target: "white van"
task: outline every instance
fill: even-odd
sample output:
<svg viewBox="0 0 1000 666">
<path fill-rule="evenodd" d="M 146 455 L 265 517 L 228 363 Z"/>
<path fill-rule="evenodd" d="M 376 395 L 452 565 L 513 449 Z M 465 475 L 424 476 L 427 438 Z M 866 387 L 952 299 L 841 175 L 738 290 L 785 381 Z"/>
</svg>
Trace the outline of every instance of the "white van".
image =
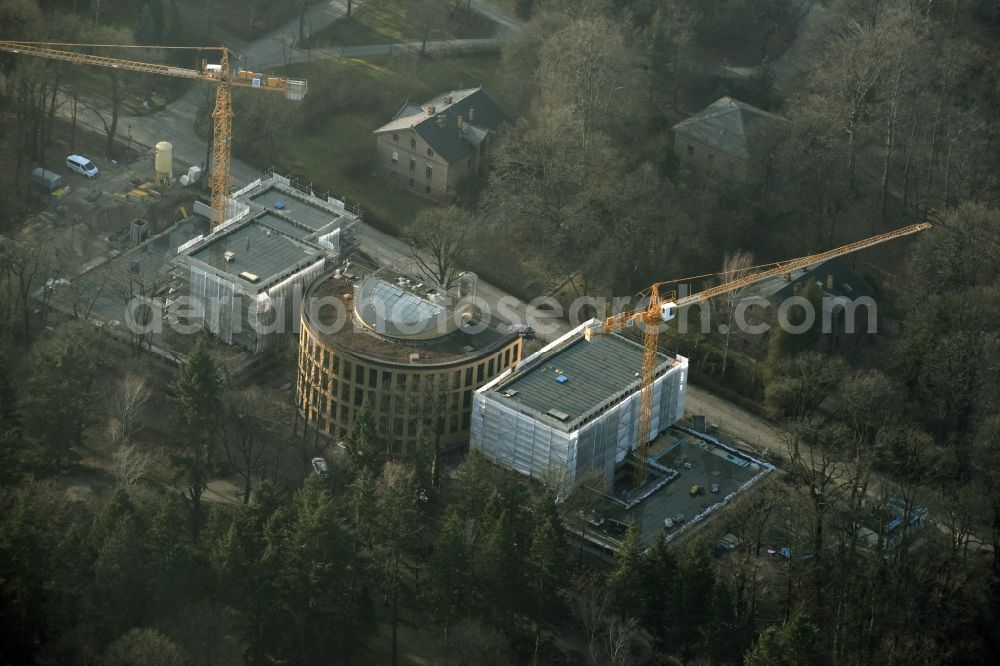
<svg viewBox="0 0 1000 666">
<path fill-rule="evenodd" d="M 98 175 L 99 171 L 98 167 L 90 160 L 84 156 L 76 155 L 71 155 L 66 158 L 66 164 L 67 168 L 88 178 L 92 178 Z"/>
</svg>

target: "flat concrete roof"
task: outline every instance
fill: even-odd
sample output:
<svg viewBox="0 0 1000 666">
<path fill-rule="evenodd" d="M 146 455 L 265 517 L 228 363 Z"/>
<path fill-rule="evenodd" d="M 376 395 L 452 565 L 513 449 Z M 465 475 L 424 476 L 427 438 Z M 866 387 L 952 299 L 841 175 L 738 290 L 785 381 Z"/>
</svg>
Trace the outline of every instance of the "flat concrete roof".
<svg viewBox="0 0 1000 666">
<path fill-rule="evenodd" d="M 249 197 L 249 201 L 268 210 L 273 211 L 291 219 L 314 232 L 343 216 L 340 213 L 271 186 Z M 276 204 L 280 202 L 284 205 L 281 209 L 276 208 Z"/>
<path fill-rule="evenodd" d="M 493 398 L 545 414 L 555 410 L 566 415 L 561 421 L 567 425 L 599 408 L 617 394 L 626 394 L 639 388 L 643 359 L 643 349 L 641 345 L 619 334 L 595 336 L 589 343 L 581 336 L 549 354 L 540 357 L 491 389 Z M 657 365 L 669 362 L 670 358 L 660 352 Z"/>
<path fill-rule="evenodd" d="M 278 278 L 322 258 L 324 254 L 320 249 L 276 232 L 272 228 L 256 219 L 252 219 L 228 230 L 188 253 L 190 258 L 204 264 L 236 281 L 242 281 L 251 286 L 261 288 Z M 255 281 L 244 280 L 240 275 L 245 272 L 255 275 L 259 278 Z M 226 261 L 225 252 L 231 252 L 235 255 L 232 261 Z"/>
<path fill-rule="evenodd" d="M 715 504 L 721 504 L 726 496 L 737 492 L 740 486 L 761 472 L 765 468 L 755 462 L 682 431 L 670 429 L 650 445 L 648 455 L 657 462 L 680 472 L 679 476 L 629 510 L 617 505 L 609 505 L 602 515 L 626 523 L 633 519 L 639 520 L 642 544 L 649 547 L 662 532 L 672 533 L 681 529 L 683 523 L 677 523 L 671 528 L 666 528 L 664 520 L 682 514 L 685 523 Z M 625 477 L 615 488 L 623 484 L 630 486 L 632 477 Z M 712 483 L 719 483 L 719 492 L 711 493 Z M 696 484 L 700 491 L 692 496 L 691 491 Z M 630 487 L 622 487 L 623 491 L 634 490 Z"/>
</svg>

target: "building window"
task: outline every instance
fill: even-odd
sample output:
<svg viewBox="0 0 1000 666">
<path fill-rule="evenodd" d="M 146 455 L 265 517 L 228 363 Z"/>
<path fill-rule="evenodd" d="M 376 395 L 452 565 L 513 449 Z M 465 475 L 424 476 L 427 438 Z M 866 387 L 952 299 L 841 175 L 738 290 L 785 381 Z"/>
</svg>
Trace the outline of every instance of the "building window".
<svg viewBox="0 0 1000 666">
<path fill-rule="evenodd" d="M 401 390 L 405 388 L 406 382 L 406 375 L 403 373 L 397 373 L 396 376 L 396 385 L 397 389 Z"/>
<path fill-rule="evenodd" d="M 363 404 L 364 400 L 364 394 L 363 390 L 359 388 L 355 388 L 354 393 L 354 405 L 359 407 Z"/>
<path fill-rule="evenodd" d="M 687 153 L 689 156 L 694 154 L 694 146 L 688 143 L 687 148 Z"/>
<path fill-rule="evenodd" d="M 465 369 L 465 376 L 464 385 L 467 387 L 471 385 L 473 380 L 472 381 L 473 373 L 473 368 L 470 366 Z"/>
<path fill-rule="evenodd" d="M 416 163 L 415 159 L 411 158 L 409 161 L 409 170 L 411 173 L 415 172 L 416 164 Z"/>
<path fill-rule="evenodd" d="M 434 152 L 430 147 L 428 147 L 426 152 L 428 157 L 433 157 L 435 153 Z"/>
<path fill-rule="evenodd" d="M 414 187 L 414 180 L 411 176 L 411 178 L 409 178 L 409 185 L 411 188 Z"/>
<path fill-rule="evenodd" d="M 494 359 L 491 358 L 488 363 L 488 367 L 487 374 L 492 377 L 494 373 Z"/>
<path fill-rule="evenodd" d="M 509 366 L 510 365 L 511 357 L 511 350 L 509 347 L 506 351 L 505 349 L 504 358 L 504 366 L 505 368 Z"/>
<path fill-rule="evenodd" d="M 377 384 L 377 372 L 374 368 L 370 368 L 369 371 L 368 383 L 370 388 L 375 388 Z"/>
<path fill-rule="evenodd" d="M 399 137 L 398 133 L 394 133 L 393 132 L 392 137 L 393 142 L 398 143 L 399 141 Z"/>
<path fill-rule="evenodd" d="M 411 149 L 416 149 L 416 141 L 415 137 L 411 136 L 410 141 L 410 145 Z"/>
<path fill-rule="evenodd" d="M 356 364 L 355 369 L 355 383 L 359 385 L 363 385 L 364 381 L 365 373 L 365 369 L 361 364 Z"/>
<path fill-rule="evenodd" d="M 463 401 L 463 407 L 468 409 L 471 405 L 472 397 L 472 390 L 468 390 L 464 392 Z"/>
<path fill-rule="evenodd" d="M 392 180 L 396 180 L 397 178 L 397 172 L 394 170 L 390 172 L 390 175 Z"/>
<path fill-rule="evenodd" d="M 343 366 L 342 376 L 345 380 L 350 381 L 351 377 L 351 372 L 352 368 L 350 362 L 345 360 Z"/>
<path fill-rule="evenodd" d="M 433 176 L 433 168 L 429 165 L 427 165 L 425 169 L 425 175 L 427 179 L 431 179 Z"/>
<path fill-rule="evenodd" d="M 477 383 L 481 384 L 484 380 L 484 374 L 485 366 L 484 362 L 477 365 Z"/>
<path fill-rule="evenodd" d="M 398 158 L 399 156 L 398 151 L 392 151 L 391 161 L 394 167 L 398 165 Z"/>
<path fill-rule="evenodd" d="M 425 192 L 428 194 L 432 193 L 431 192 L 431 187 L 428 183 L 426 186 L 425 184 Z"/>
</svg>

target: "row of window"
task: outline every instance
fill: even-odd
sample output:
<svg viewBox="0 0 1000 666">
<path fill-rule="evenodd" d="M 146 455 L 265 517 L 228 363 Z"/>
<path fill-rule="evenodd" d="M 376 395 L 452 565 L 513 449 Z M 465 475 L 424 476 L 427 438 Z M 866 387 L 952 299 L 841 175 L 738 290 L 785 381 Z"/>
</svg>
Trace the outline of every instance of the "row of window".
<svg viewBox="0 0 1000 666">
<path fill-rule="evenodd" d="M 394 169 L 398 166 L 399 155 L 397 151 L 393 151 L 390 160 Z M 433 166 L 428 163 L 425 167 L 425 177 L 430 180 L 433 176 Z M 415 159 L 411 158 L 409 160 L 409 170 L 411 174 L 415 173 L 417 167 L 417 163 Z"/>
<path fill-rule="evenodd" d="M 708 153 L 707 160 L 707 164 L 710 170 L 714 165 L 715 159 L 715 155 L 711 153 Z M 734 170 L 736 165 L 734 160 L 726 160 L 725 163 L 726 168 L 730 171 Z M 687 146 L 687 156 L 693 156 L 695 152 L 695 147 L 689 143 Z"/>
<path fill-rule="evenodd" d="M 517 362 L 519 345 L 515 344 L 476 365 L 441 373 L 409 373 L 373 368 L 342 358 L 323 346 L 310 344 L 303 335 L 304 357 L 313 361 L 316 374 L 322 370 L 340 381 L 362 387 L 401 391 L 408 389 L 433 388 L 436 382 L 438 390 L 453 390 L 480 386 L 486 380 Z"/>
<path fill-rule="evenodd" d="M 417 142 L 415 136 L 410 136 L 410 148 L 415 151 L 417 147 Z M 433 149 L 427 146 L 426 153 L 428 157 L 433 157 L 435 153 Z M 400 138 L 398 133 L 393 133 L 392 138 L 394 143 L 398 144 Z"/>
</svg>

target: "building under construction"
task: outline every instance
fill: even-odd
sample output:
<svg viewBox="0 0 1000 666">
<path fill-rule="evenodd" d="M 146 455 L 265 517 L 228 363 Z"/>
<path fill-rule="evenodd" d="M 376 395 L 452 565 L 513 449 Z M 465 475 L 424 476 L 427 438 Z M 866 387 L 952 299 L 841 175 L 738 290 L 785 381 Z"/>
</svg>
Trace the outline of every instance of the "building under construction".
<svg viewBox="0 0 1000 666">
<path fill-rule="evenodd" d="M 468 444 L 474 391 L 521 360 L 522 339 L 507 326 L 480 320 L 474 305 L 477 277 L 471 273 L 462 274 L 457 287 L 447 291 L 384 267 L 365 267 L 359 259 L 348 270 L 336 269 L 319 277 L 308 286 L 301 315 L 297 402 L 309 423 L 328 436 L 343 438 L 349 433 L 359 412 L 367 402 L 374 409 L 381 437 L 393 451 L 404 451 L 425 436 L 441 450 Z"/>
<path fill-rule="evenodd" d="M 172 271 L 180 287 L 176 293 L 189 296 L 204 309 L 206 326 L 223 341 L 255 353 L 267 350 L 293 330 L 304 287 L 330 265 L 346 258 L 357 247 L 356 230 L 360 217 L 335 199 L 318 197 L 295 188 L 286 177 L 272 175 L 265 179 L 258 179 L 233 195 L 229 203 L 229 217 L 209 234 L 197 236 L 178 248 Z M 195 211 L 207 215 L 207 207 L 198 204 Z"/>
<path fill-rule="evenodd" d="M 621 334 L 602 335 L 589 342 L 584 339 L 584 331 L 591 320 L 541 349 L 476 392 L 473 405 L 471 444 L 496 463 L 547 483 L 554 483 L 566 490 L 596 479 L 606 492 L 612 491 L 617 469 L 637 446 L 640 417 L 640 392 L 643 346 Z M 683 417 L 688 363 L 686 358 L 658 353 L 652 396 L 652 412 L 647 439 L 652 439 Z"/>
</svg>

